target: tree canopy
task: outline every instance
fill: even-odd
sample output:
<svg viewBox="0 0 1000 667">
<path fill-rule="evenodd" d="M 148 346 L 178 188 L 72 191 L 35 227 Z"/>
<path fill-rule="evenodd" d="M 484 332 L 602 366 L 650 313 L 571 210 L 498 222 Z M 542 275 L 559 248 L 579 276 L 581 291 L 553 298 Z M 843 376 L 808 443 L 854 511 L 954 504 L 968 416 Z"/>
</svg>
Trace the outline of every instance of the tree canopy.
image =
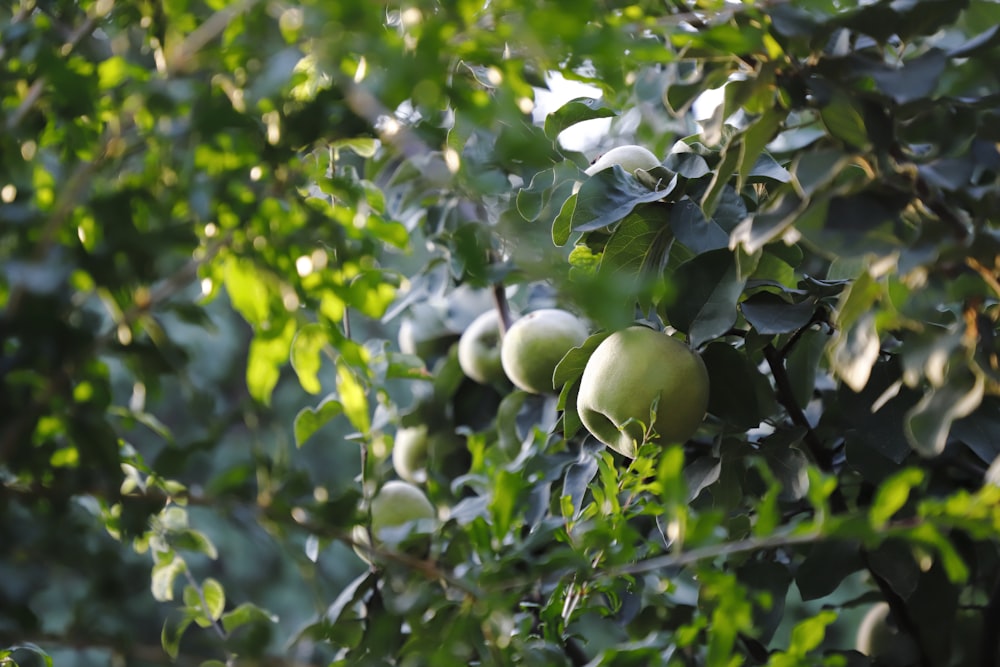
<svg viewBox="0 0 1000 667">
<path fill-rule="evenodd" d="M 1000 663 L 1000 231 L 1000 4 L 990 0 L 629 0 L 431 0 L 332 2 L 321 0 L 19 0 L 0 13 L 0 665 L 549 665 L 988 666 Z M 708 413 L 691 439 L 669 443 L 649 427 L 669 405 L 650 404 L 649 419 L 617 426 L 634 435 L 634 458 L 605 446 L 585 429 L 575 404 L 586 364 L 602 340 L 636 323 L 663 332 L 697 352 L 709 375 Z M 575 313 L 589 331 L 554 367 L 551 393 L 529 393 L 502 379 L 478 382 L 461 370 L 457 340 L 480 314 L 495 312 L 501 333 L 527 313 L 552 307 Z M 406 476 L 430 502 L 397 502 L 415 520 L 373 531 L 378 492 Z M 592 160 L 613 147 L 635 144 L 652 151 L 659 165 L 586 171 Z M 420 474 L 399 463 L 407 437 L 428 441 Z M 869 609 L 883 615 L 879 645 L 856 642 Z"/>
</svg>

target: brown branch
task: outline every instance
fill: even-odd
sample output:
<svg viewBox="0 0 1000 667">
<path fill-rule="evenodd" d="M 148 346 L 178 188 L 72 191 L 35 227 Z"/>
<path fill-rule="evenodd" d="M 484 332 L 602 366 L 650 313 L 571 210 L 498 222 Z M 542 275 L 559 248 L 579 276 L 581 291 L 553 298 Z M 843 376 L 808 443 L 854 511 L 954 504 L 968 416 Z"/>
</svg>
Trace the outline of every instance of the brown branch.
<svg viewBox="0 0 1000 667">
<path fill-rule="evenodd" d="M 772 344 L 768 343 L 763 349 L 764 355 L 774 379 L 777 398 L 785 409 L 794 424 L 805 429 L 804 441 L 809 449 L 814 460 L 826 471 L 831 471 L 833 467 L 832 460 L 832 455 L 824 446 L 821 440 L 816 434 L 800 406 L 795 399 L 794 392 L 780 353 Z"/>
</svg>

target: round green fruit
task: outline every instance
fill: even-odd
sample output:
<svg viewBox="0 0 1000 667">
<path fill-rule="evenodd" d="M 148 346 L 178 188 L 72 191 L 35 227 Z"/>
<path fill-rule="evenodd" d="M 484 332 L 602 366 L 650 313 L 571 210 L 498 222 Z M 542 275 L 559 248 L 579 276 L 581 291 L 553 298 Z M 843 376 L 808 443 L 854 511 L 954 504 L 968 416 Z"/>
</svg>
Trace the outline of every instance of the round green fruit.
<svg viewBox="0 0 1000 667">
<path fill-rule="evenodd" d="M 899 666 L 915 664 L 919 657 L 918 649 L 912 638 L 901 632 L 890 620 L 890 606 L 883 601 L 871 607 L 859 624 L 856 639 L 856 647 L 858 651 L 872 658 L 877 658 L 880 664 Z"/>
<path fill-rule="evenodd" d="M 661 162 L 654 154 L 644 147 L 633 145 L 624 145 L 612 149 L 599 156 L 585 171 L 588 176 L 616 165 L 620 165 L 626 172 L 631 173 L 638 169 L 648 170 L 661 166 Z"/>
<path fill-rule="evenodd" d="M 489 310 L 478 316 L 463 333 L 459 341 L 458 350 L 458 361 L 465 375 L 481 384 L 503 383 L 506 379 L 501 360 L 501 343 L 500 320 L 497 310 Z"/>
<path fill-rule="evenodd" d="M 520 389 L 535 394 L 554 393 L 553 372 L 558 364 L 569 350 L 582 344 L 589 335 L 589 330 L 583 321 L 571 313 L 557 309 L 543 309 L 529 313 L 515 322 L 506 333 L 501 344 L 501 357 L 502 367 L 508 378 Z"/>
<path fill-rule="evenodd" d="M 392 450 L 392 461 L 394 469 L 400 478 L 413 484 L 420 484 L 427 481 L 429 465 L 445 463 L 449 456 L 461 448 L 462 438 L 453 432 L 444 430 L 430 431 L 426 425 L 398 429 L 395 437 Z"/>
<path fill-rule="evenodd" d="M 649 423 L 652 404 L 658 399 L 655 421 L 652 425 L 659 440 L 668 443 L 684 442 L 692 436 L 704 419 L 709 397 L 709 380 L 707 370 L 701 358 L 685 344 L 665 334 L 643 326 L 634 326 L 612 334 L 597 347 L 585 366 L 577 399 L 577 408 L 581 421 L 598 440 L 627 457 L 635 458 L 637 443 L 642 443 L 644 434 L 641 426 Z"/>
<path fill-rule="evenodd" d="M 372 499 L 370 508 L 371 516 L 371 531 L 376 543 L 389 544 L 397 543 L 406 535 L 398 529 L 410 522 L 435 519 L 437 511 L 420 488 L 405 481 L 393 480 L 385 483 Z M 425 526 L 414 525 L 413 532 L 427 532 Z"/>
<path fill-rule="evenodd" d="M 387 546 L 395 548 L 405 541 L 414 549 L 414 553 L 426 553 L 429 543 L 432 522 L 436 517 L 436 510 L 420 488 L 408 482 L 393 480 L 384 484 L 370 501 L 370 532 L 376 546 Z M 352 530 L 352 539 L 360 545 L 370 545 L 368 533 L 364 526 L 356 525 Z M 365 562 L 372 563 L 371 559 L 364 549 L 355 546 L 355 551 Z M 422 537 L 427 539 L 412 539 L 416 537 Z"/>
</svg>

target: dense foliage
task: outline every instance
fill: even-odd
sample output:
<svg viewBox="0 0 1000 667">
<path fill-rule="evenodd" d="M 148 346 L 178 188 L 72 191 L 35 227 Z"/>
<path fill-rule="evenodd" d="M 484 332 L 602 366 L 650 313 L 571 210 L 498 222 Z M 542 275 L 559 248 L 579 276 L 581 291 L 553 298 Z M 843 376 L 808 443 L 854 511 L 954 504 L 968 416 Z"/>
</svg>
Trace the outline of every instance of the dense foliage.
<svg viewBox="0 0 1000 667">
<path fill-rule="evenodd" d="M 990 0 L 815 0 L 730 3 L 719 0 L 411 0 L 405 3 L 253 0 L 23 0 L 3 5 L 0 24 L 0 665 L 294 664 L 299 665 L 996 665 L 1000 658 L 1000 452 L 1000 77 L 1000 5 Z M 688 443 L 640 442 L 636 459 L 625 458 L 588 436 L 574 401 L 587 358 L 608 333 L 637 322 L 666 331 L 700 352 L 711 381 L 708 417 Z M 475 382 L 461 373 L 455 342 L 473 318 L 493 308 L 506 320 L 552 306 L 587 317 L 593 335 L 557 366 L 552 396 Z M 418 427 L 437 438 L 422 487 L 439 512 L 431 533 L 372 543 L 367 527 L 371 499 L 395 473 L 392 454 L 396 433 Z M 654 151 L 662 166 L 630 173 L 619 167 L 584 175 L 589 160 L 612 146 L 634 143 Z M 895 633 L 885 650 L 856 651 L 855 630 L 868 609 L 884 601 Z M 585 91 L 561 104 L 549 89 Z"/>
</svg>

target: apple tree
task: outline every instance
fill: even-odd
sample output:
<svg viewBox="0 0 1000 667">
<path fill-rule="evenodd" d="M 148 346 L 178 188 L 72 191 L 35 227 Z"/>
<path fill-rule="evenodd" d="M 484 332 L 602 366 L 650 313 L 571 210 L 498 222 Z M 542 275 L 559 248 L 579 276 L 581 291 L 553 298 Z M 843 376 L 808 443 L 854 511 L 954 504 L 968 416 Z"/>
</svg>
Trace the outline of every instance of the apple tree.
<svg viewBox="0 0 1000 667">
<path fill-rule="evenodd" d="M 0 665 L 769 665 L 998 665 L 1000 656 L 1000 279 L 1000 5 L 990 0 L 669 0 L 408 0 L 404 2 L 19 0 L 0 15 Z M 512 326 L 556 309 L 558 340 L 520 345 Z M 670 340 L 595 353 L 606 339 L 635 325 Z M 581 416 L 594 407 L 618 416 L 590 432 Z M 518 354 L 530 386 L 504 372 Z M 696 362 L 663 363 L 675 343 Z M 603 370 L 581 391 L 592 355 Z M 650 388 L 670 375 L 671 393 Z"/>
</svg>

